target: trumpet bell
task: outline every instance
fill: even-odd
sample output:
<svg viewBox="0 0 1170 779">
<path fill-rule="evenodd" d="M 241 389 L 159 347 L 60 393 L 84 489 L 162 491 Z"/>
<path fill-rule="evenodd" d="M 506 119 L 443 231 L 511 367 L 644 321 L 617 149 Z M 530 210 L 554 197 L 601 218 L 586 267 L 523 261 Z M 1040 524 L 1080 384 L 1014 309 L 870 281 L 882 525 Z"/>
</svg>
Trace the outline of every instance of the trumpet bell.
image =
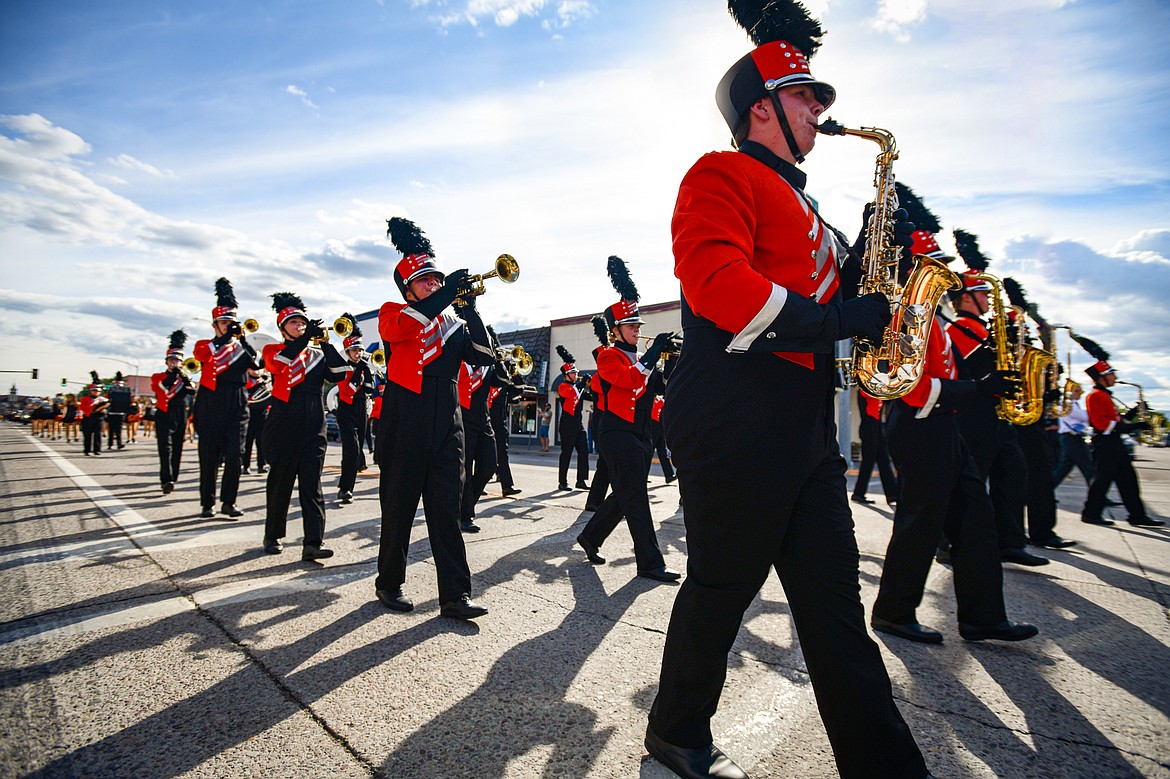
<svg viewBox="0 0 1170 779">
<path fill-rule="evenodd" d="M 353 326 L 350 320 L 343 317 L 336 319 L 331 328 L 334 333 L 343 338 L 347 337 L 353 332 Z"/>
<path fill-rule="evenodd" d="M 201 362 L 194 357 L 188 357 L 182 364 L 183 369 L 186 373 L 191 374 L 197 373 L 201 371 Z"/>
<path fill-rule="evenodd" d="M 511 284 L 518 280 L 520 273 L 520 269 L 518 263 L 512 255 L 504 253 L 498 256 L 495 262 L 493 274 L 505 283 Z"/>
<path fill-rule="evenodd" d="M 243 322 L 242 329 L 249 334 L 258 332 L 260 325 L 258 321 L 252 317 Z"/>
<path fill-rule="evenodd" d="M 378 349 L 371 354 L 370 360 L 373 365 L 380 367 L 384 366 L 386 363 L 386 355 L 384 349 Z"/>
</svg>

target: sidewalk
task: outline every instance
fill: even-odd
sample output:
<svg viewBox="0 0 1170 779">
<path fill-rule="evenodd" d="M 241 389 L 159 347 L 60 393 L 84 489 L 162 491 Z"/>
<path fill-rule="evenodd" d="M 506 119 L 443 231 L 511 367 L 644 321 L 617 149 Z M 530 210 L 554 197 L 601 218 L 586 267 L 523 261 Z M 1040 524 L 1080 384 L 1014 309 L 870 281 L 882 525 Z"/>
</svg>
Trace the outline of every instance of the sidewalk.
<svg viewBox="0 0 1170 779">
<path fill-rule="evenodd" d="M 521 495 L 504 501 L 493 482 L 478 511 L 481 534 L 466 537 L 476 594 L 491 613 L 472 624 L 438 618 L 434 572 L 421 515 L 415 524 L 406 589 L 417 605 L 411 614 L 388 613 L 372 596 L 379 529 L 375 470 L 359 478 L 353 506 L 336 505 L 336 470 L 326 470 L 327 542 L 338 554 L 323 566 L 299 561 L 299 511 L 292 511 L 285 555 L 262 553 L 263 476 L 244 476 L 239 504 L 248 514 L 239 522 L 199 519 L 195 447 L 186 448 L 184 470 L 173 495 L 160 495 L 153 439 L 89 459 L 75 445 L 29 438 L 26 427 L 0 423 L 0 588 L 0 776 L 65 777 L 669 777 L 641 747 L 647 711 L 654 694 L 664 634 L 676 587 L 636 578 L 629 534 L 620 527 L 606 546 L 607 566 L 590 566 L 573 540 L 586 520 L 583 492 L 556 492 L 556 455 L 514 451 L 513 468 Z M 957 636 L 950 570 L 934 565 L 919 619 L 945 633 L 943 646 L 923 646 L 878 634 L 897 700 L 937 777 L 1170 777 L 1170 530 L 1087 526 L 1076 520 L 1085 485 L 1073 475 L 1061 488 L 1060 534 L 1080 542 L 1041 568 L 1004 567 L 1009 614 L 1042 628 L 1039 638 L 1018 644 L 966 643 Z M 717 740 L 755 777 L 836 777 L 782 591 L 773 577 L 749 611 L 733 652 L 716 726 Z M 862 597 L 867 609 L 874 596 L 893 513 L 880 501 L 871 507 L 853 505 L 862 557 Z M 685 569 L 685 545 L 676 484 L 666 485 L 655 465 L 649 492 L 668 566 Z M 1154 515 L 1170 515 L 1170 450 L 1141 448 L 1138 466 L 1144 497 Z"/>
</svg>

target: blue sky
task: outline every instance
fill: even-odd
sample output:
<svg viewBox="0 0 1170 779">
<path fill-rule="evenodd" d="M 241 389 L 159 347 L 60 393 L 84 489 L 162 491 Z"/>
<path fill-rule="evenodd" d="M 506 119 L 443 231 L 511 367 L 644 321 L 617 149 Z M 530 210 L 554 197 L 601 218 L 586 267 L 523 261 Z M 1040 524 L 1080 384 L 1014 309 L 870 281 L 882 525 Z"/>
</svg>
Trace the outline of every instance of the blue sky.
<svg viewBox="0 0 1170 779">
<path fill-rule="evenodd" d="M 699 154 L 728 144 L 712 95 L 716 81 L 749 46 L 719 0 L 429 0 L 353 0 L 349 2 L 147 3 L 7 2 L 0 31 L 0 323 L 4 369 L 38 366 L 47 380 L 17 383 L 25 391 L 55 392 L 60 375 L 82 380 L 91 367 L 109 374 L 121 360 L 155 370 L 170 330 L 183 325 L 195 338 L 206 335 L 213 279 L 231 277 L 245 310 L 275 333 L 266 295 L 281 288 L 296 291 L 322 317 L 372 309 L 397 296 L 389 274 L 396 255 L 383 236 L 386 217 L 410 216 L 429 234 L 445 267 L 487 271 L 497 253 L 510 252 L 522 263 L 520 283 L 494 286 L 480 307 L 502 328 L 599 310 L 613 301 L 603 267 L 610 253 L 626 258 L 647 303 L 675 297 L 668 226 L 678 181 Z M 1123 375 L 1151 387 L 1151 399 L 1170 407 L 1170 402 L 1170 215 L 1170 6 L 1163 2 L 1070 2 L 1059 0 L 821 0 L 808 4 L 829 32 L 812 70 L 839 90 L 833 116 L 846 124 L 889 128 L 903 150 L 895 173 L 924 197 L 945 226 L 978 234 L 996 273 L 1017 277 L 1051 320 L 1070 323 L 1111 350 Z M 825 217 L 852 236 L 871 189 L 875 145 L 851 138 L 822 138 L 805 166 Z M 1088 361 L 1074 350 L 1074 368 Z"/>
</svg>

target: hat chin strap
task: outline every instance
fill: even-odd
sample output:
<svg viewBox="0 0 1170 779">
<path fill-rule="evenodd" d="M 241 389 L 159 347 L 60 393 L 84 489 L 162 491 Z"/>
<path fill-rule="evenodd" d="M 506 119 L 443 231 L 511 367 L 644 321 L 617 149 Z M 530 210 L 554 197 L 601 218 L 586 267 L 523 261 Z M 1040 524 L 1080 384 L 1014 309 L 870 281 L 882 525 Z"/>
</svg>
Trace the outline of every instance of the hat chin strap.
<svg viewBox="0 0 1170 779">
<path fill-rule="evenodd" d="M 778 90 L 768 90 L 773 107 L 789 149 L 793 156 L 796 163 L 802 163 L 805 158 L 799 148 L 787 119 L 786 114 L 781 105 L 778 96 Z"/>
</svg>

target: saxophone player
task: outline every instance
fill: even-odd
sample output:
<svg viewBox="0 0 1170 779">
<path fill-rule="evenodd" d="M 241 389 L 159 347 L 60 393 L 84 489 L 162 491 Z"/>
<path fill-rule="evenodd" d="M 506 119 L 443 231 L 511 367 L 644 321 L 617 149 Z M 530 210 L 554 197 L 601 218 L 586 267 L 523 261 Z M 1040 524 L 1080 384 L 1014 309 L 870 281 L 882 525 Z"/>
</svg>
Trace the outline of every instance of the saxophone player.
<svg viewBox="0 0 1170 779">
<path fill-rule="evenodd" d="M 732 15 L 752 36 L 756 48 L 732 66 L 717 88 L 716 99 L 738 150 L 707 153 L 684 175 L 672 219 L 673 254 L 682 295 L 683 347 L 665 394 L 664 428 L 680 484 L 686 530 L 687 572 L 676 597 L 665 642 L 658 692 L 650 713 L 645 745 L 649 753 L 680 776 L 746 776 L 713 742 L 711 726 L 726 675 L 727 658 L 746 611 L 773 568 L 784 588 L 840 775 L 846 779 L 920 779 L 929 773 L 913 736 L 894 703 L 880 652 L 866 630 L 859 590 L 859 555 L 847 496 L 846 465 L 838 448 L 834 415 L 835 342 L 858 335 L 879 341 L 892 316 L 887 298 L 877 293 L 845 300 L 842 293 L 856 290 L 861 265 L 848 259 L 845 243 L 820 217 L 804 193 L 806 176 L 797 166 L 814 147 L 818 117 L 835 99 L 833 87 L 812 77 L 807 58 L 817 49 L 822 30 L 797 1 L 736 2 Z"/>
</svg>

